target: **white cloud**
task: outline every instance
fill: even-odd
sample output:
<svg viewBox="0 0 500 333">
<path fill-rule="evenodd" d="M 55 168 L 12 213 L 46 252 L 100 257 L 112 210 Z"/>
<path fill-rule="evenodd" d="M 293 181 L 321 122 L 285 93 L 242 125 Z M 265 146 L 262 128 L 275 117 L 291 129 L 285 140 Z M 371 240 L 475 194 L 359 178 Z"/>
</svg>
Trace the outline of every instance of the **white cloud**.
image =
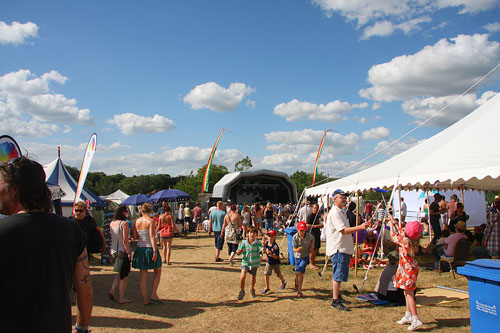
<svg viewBox="0 0 500 333">
<path fill-rule="evenodd" d="M 226 112 L 234 110 L 242 103 L 243 99 L 255 91 L 255 89 L 242 83 L 231 83 L 228 89 L 223 87 L 214 82 L 208 82 L 197 86 L 188 93 L 184 98 L 184 102 L 191 105 L 191 109 L 201 109 L 206 108 L 218 112 Z"/>
<path fill-rule="evenodd" d="M 318 120 L 332 122 L 338 122 L 346 119 L 344 115 L 350 112 L 355 108 L 366 108 L 369 103 L 351 104 L 347 102 L 342 102 L 338 100 L 333 101 L 325 105 L 323 104 L 316 104 L 309 102 L 302 102 L 296 99 L 294 99 L 287 103 L 282 103 L 275 106 L 273 114 L 283 117 L 290 122 L 300 120 L 304 118 L 310 120 Z"/>
<path fill-rule="evenodd" d="M 357 120 L 360 124 L 365 124 L 368 120 L 366 117 L 362 117 Z"/>
<path fill-rule="evenodd" d="M 127 135 L 139 132 L 150 133 L 158 133 L 170 131 L 175 128 L 175 123 L 171 120 L 160 115 L 156 114 L 152 117 L 146 117 L 131 113 L 126 113 L 122 114 L 114 115 L 113 119 L 108 119 L 107 123 L 116 125 L 122 133 Z"/>
<path fill-rule="evenodd" d="M 246 105 L 252 109 L 255 109 L 256 105 L 256 101 L 254 100 L 249 99 L 246 101 Z"/>
<path fill-rule="evenodd" d="M 390 140 L 388 141 L 380 141 L 375 147 L 374 151 L 378 151 L 383 150 L 382 153 L 392 156 L 403 152 L 424 141 L 425 139 L 419 141 L 412 137 L 408 137 L 405 141 L 400 141 L 394 142 Z"/>
<path fill-rule="evenodd" d="M 93 120 L 89 109 L 78 109 L 76 99 L 68 99 L 63 95 L 54 93 L 50 90 L 49 86 L 52 81 L 61 84 L 65 84 L 68 79 L 55 71 L 45 73 L 38 77 L 34 75 L 28 70 L 18 70 L 20 71 L 8 73 L 0 77 L 0 122 L 7 128 L 11 127 L 8 132 L 21 136 L 47 136 L 59 130 L 59 126 L 47 122 L 92 124 Z M 67 133 L 71 130 L 67 124 L 62 129 L 63 133 Z M 10 126 L 6 124 L 16 124 L 16 126 Z"/>
<path fill-rule="evenodd" d="M 381 108 L 382 106 L 382 104 L 378 102 L 374 102 L 372 106 L 372 110 L 376 110 Z"/>
<path fill-rule="evenodd" d="M 310 155 L 310 158 L 315 158 L 324 133 L 324 131 L 320 131 L 308 129 L 293 131 L 283 131 L 273 132 L 265 134 L 265 138 L 268 143 L 278 143 L 267 146 L 266 148 L 276 154 L 278 153 L 289 152 L 299 156 Z M 351 133 L 344 135 L 334 132 L 329 132 L 325 138 L 322 154 L 343 155 L 355 153 L 358 149 L 359 137 L 356 133 Z"/>
<path fill-rule="evenodd" d="M 438 8 L 459 7 L 460 9 L 459 14 L 474 14 L 483 11 L 491 9 L 499 5 L 498 0 L 436 0 Z"/>
<path fill-rule="evenodd" d="M 419 18 L 424 15 L 431 15 L 440 9 L 451 8 L 457 9 L 458 14 L 471 14 L 489 10 L 498 5 L 498 0 L 386 0 L 313 0 L 325 13 L 326 17 L 332 17 L 333 13 L 340 15 L 350 22 L 354 22 L 356 29 L 360 29 L 365 26 L 371 24 L 371 28 L 365 29 L 362 38 L 366 39 L 372 36 L 386 36 L 392 34 L 397 28 L 406 32 L 420 30 L 420 24 L 427 21 L 419 21 Z"/>
<path fill-rule="evenodd" d="M 362 139 L 367 140 L 371 140 L 385 138 L 389 136 L 390 135 L 390 131 L 388 128 L 384 127 L 378 127 L 365 131 L 363 131 L 362 135 Z"/>
<path fill-rule="evenodd" d="M 25 23 L 21 23 L 13 21 L 10 25 L 0 20 L 0 44 L 20 44 L 24 43 L 25 39 L 32 37 L 37 37 L 38 31 L 38 27 L 35 23 L 29 22 Z"/>
<path fill-rule="evenodd" d="M 396 30 L 400 30 L 407 35 L 422 29 L 420 26 L 421 23 L 426 23 L 431 21 L 430 17 L 426 16 L 422 16 L 424 17 L 417 18 L 397 24 L 395 24 L 387 20 L 379 21 L 375 22 L 372 26 L 369 26 L 365 28 L 361 37 L 362 41 L 368 39 L 374 36 L 384 37 L 393 34 Z"/>
<path fill-rule="evenodd" d="M 416 98 L 407 101 L 402 104 L 403 111 L 416 119 L 416 123 L 420 124 L 453 101 L 456 101 L 454 103 L 436 115 L 425 124 L 427 126 L 446 127 L 461 119 L 473 111 L 488 100 L 495 96 L 498 92 L 486 91 L 478 100 L 475 94 L 469 94 L 462 96 L 457 96 L 433 97 L 420 99 Z"/>
<path fill-rule="evenodd" d="M 493 33 L 500 31 L 500 22 L 495 22 L 484 25 L 486 26 L 483 27 L 490 32 Z"/>
<path fill-rule="evenodd" d="M 434 45 L 426 47 L 415 54 L 411 55 L 398 56 L 387 63 L 375 65 L 368 71 L 368 80 L 373 86 L 359 91 L 362 97 L 379 101 L 386 101 L 405 100 L 409 98 L 420 96 L 446 96 L 461 93 L 471 86 L 500 62 L 500 43 L 495 41 L 488 41 L 488 34 L 477 35 L 460 35 L 449 40 L 445 39 L 440 40 Z"/>
<path fill-rule="evenodd" d="M 211 152 L 211 147 L 202 148 L 189 146 L 185 147 L 179 147 L 152 152 L 136 153 L 128 153 L 130 146 L 115 142 L 109 145 L 98 143 L 90 171 L 99 171 L 108 174 L 123 174 L 127 176 L 164 173 L 172 176 L 187 175 L 194 169 L 195 173 L 199 168 L 206 164 Z M 31 157 L 43 164 L 51 163 L 57 156 L 57 147 L 61 146 L 61 159 L 66 165 L 81 168 L 82 158 L 88 143 L 84 142 L 76 145 L 67 144 L 53 145 L 30 141 L 25 142 L 21 139 L 19 143 L 21 148 L 27 150 Z M 243 153 L 234 149 L 218 149 L 214 158 L 213 163 L 226 166 L 230 169 L 238 161 L 245 157 Z M 253 163 L 255 158 L 251 158 Z"/>
</svg>

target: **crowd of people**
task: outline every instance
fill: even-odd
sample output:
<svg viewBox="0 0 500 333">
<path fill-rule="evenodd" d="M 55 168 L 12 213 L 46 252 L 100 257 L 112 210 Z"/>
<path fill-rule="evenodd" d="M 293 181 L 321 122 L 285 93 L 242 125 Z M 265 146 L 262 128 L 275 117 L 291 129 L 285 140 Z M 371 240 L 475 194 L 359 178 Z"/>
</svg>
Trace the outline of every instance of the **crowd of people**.
<svg viewBox="0 0 500 333">
<path fill-rule="evenodd" d="M 215 251 L 215 262 L 223 262 L 221 255 L 225 242 L 228 250 L 228 265 L 235 265 L 237 256 L 241 256 L 241 269 L 238 300 L 245 298 L 246 275 L 251 274 L 250 295 L 255 298 L 257 273 L 262 261 L 266 261 L 263 275 L 266 287 L 259 293 L 266 295 L 271 291 L 270 276 L 274 273 L 279 280 L 279 289 L 286 289 L 287 283 L 280 269 L 282 256 L 276 237 L 289 221 L 296 220 L 292 243 L 295 275 L 294 288 L 297 292 L 297 299 L 303 297 L 306 269 L 319 269 L 315 262 L 321 243 L 322 229 L 326 242 L 326 257 L 331 260 L 332 274 L 332 308 L 342 311 L 350 311 L 350 301 L 342 296 L 342 283 L 347 282 L 355 247 L 354 234 L 366 232 L 366 239 L 362 242 L 360 259 L 369 264 L 377 253 L 382 253 L 389 259 L 382 259 L 386 265 L 376 286 L 376 291 L 380 298 L 406 305 L 406 312 L 397 324 L 409 324 L 408 330 L 417 330 L 423 325 L 417 314 L 415 296 L 419 267 L 415 258 L 422 249 L 419 243 L 425 224 L 420 221 L 406 221 L 406 211 L 395 218 L 391 209 L 384 210 L 381 203 L 365 205 L 364 212 L 357 218 L 353 204 L 347 205 L 347 193 L 337 189 L 333 194 L 333 205 L 328 209 L 307 202 L 295 213 L 293 205 L 254 204 L 250 206 L 219 202 L 205 214 L 197 203 L 192 210 L 186 202 L 175 213 L 166 203 L 155 213 L 150 204 L 143 204 L 140 209 L 141 215 L 130 228 L 128 207 L 119 205 L 110 224 L 111 247 L 114 274 L 108 294 L 109 298 L 121 304 L 131 302 L 126 298 L 127 278 L 132 267 L 140 271 L 139 286 L 145 306 L 162 302 L 157 292 L 161 280 L 162 264 L 170 264 L 173 235 L 204 229 L 203 216 L 209 217 L 206 229 L 214 237 Z M 45 175 L 41 165 L 25 157 L 20 157 L 12 162 L 0 165 L 0 214 L 9 215 L 0 222 L 0 260 L 11 272 L 0 277 L 2 314 L 10 319 L 2 324 L 9 331 L 35 331 L 40 329 L 65 332 L 71 329 L 71 289 L 75 291 L 77 312 L 74 330 L 78 332 L 88 332 L 93 300 L 88 254 L 95 249 L 102 251 L 106 243 L 103 233 L 89 214 L 88 205 L 83 202 L 76 202 L 71 219 L 52 214 L 51 195 L 45 183 Z M 459 241 L 465 239 L 471 243 L 474 253 L 500 260 L 500 198 L 496 198 L 489 212 L 488 224 L 475 228 L 473 233 L 467 230 L 467 215 L 456 197 L 444 205 L 440 194 L 435 194 L 433 203 L 428 206 L 428 219 L 434 235 L 430 244 L 437 260 L 443 255 L 450 255 Z M 149 270 L 153 271 L 151 294 L 147 292 L 147 276 Z M 132 256 L 131 239 L 137 241 L 137 246 Z M 36 274 L 38 283 L 34 285 L 29 279 Z M 27 310 L 32 320 L 23 320 Z M 25 240 L 21 248 L 16 242 L 20 239 Z M 31 299 L 30 305 L 26 309 L 25 299 Z M 48 299 L 51 307 L 42 306 Z M 160 251 L 159 241 L 163 249 L 163 260 Z M 32 257 L 31 253 L 44 254 Z"/>
</svg>

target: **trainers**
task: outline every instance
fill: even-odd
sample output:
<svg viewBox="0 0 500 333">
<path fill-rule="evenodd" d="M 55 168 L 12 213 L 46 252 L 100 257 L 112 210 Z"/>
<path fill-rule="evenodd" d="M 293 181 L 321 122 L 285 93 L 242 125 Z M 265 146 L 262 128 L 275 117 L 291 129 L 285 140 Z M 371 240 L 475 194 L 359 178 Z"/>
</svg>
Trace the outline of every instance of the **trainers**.
<svg viewBox="0 0 500 333">
<path fill-rule="evenodd" d="M 245 294 L 245 292 L 244 291 L 240 291 L 238 295 L 238 300 L 242 300 Z"/>
<path fill-rule="evenodd" d="M 405 316 L 407 315 L 403 316 L 398 322 L 397 320 L 397 324 L 403 325 L 407 324 L 411 324 L 412 322 L 412 318 L 409 316 Z"/>
<path fill-rule="evenodd" d="M 350 311 L 350 309 L 343 304 L 342 303 L 341 301 L 337 299 L 338 300 L 332 300 L 331 307 L 342 311 Z"/>
<path fill-rule="evenodd" d="M 285 280 L 282 285 L 280 285 L 279 289 L 282 290 L 286 288 L 287 281 Z"/>
<path fill-rule="evenodd" d="M 223 262 L 223 259 L 219 258 L 217 258 L 216 257 L 215 262 Z"/>
<path fill-rule="evenodd" d="M 251 289 L 250 292 L 252 297 L 255 298 L 256 296 L 255 290 L 253 289 Z"/>
<path fill-rule="evenodd" d="M 271 290 L 267 288 L 264 289 L 260 292 L 265 295 L 266 294 Z"/>
<path fill-rule="evenodd" d="M 343 304 L 347 304 L 347 305 L 351 304 L 351 301 L 345 300 L 347 299 L 341 298 L 343 297 L 339 295 L 339 299 L 338 297 L 339 302 L 341 302 Z"/>
<path fill-rule="evenodd" d="M 422 327 L 423 325 L 423 323 L 418 319 L 416 320 L 411 322 L 411 324 L 408 328 L 409 331 L 413 331 L 418 329 Z"/>
</svg>

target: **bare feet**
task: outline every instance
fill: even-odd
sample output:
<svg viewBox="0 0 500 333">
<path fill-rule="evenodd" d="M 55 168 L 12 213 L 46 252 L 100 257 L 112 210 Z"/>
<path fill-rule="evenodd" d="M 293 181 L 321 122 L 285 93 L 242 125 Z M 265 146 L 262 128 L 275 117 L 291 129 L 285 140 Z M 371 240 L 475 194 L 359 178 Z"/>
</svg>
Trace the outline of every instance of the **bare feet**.
<svg viewBox="0 0 500 333">
<path fill-rule="evenodd" d="M 116 299 L 113 293 L 112 292 L 108 292 L 108 298 L 113 301 L 116 301 Z"/>
</svg>

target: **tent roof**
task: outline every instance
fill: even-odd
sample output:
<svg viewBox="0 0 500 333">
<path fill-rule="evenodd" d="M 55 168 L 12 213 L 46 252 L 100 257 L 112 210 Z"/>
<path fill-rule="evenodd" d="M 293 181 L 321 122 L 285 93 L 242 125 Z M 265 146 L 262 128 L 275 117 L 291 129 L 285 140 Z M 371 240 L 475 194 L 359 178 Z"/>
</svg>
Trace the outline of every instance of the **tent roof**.
<svg viewBox="0 0 500 333">
<path fill-rule="evenodd" d="M 46 182 L 58 185 L 66 194 L 61 200 L 63 206 L 72 206 L 75 198 L 77 183 L 69 173 L 59 157 L 53 161 L 43 166 L 46 176 Z M 107 203 L 88 190 L 83 188 L 80 198 L 83 201 L 90 200 L 91 206 L 106 207 Z"/>
<path fill-rule="evenodd" d="M 423 142 L 375 166 L 338 180 L 305 190 L 307 196 L 314 196 L 331 194 L 339 188 L 345 191 L 367 190 L 377 188 L 389 188 L 395 185 L 399 176 L 399 184 L 405 189 L 429 188 L 444 189 L 455 189 L 462 186 L 466 189 L 489 190 L 500 190 L 500 150 L 497 146 L 497 134 L 500 129 L 500 94 L 498 94 L 464 118 Z"/>
<path fill-rule="evenodd" d="M 102 198 L 110 201 L 114 201 L 118 203 L 120 203 L 124 200 L 129 197 L 129 195 L 119 189 L 118 190 L 112 193 L 107 196 L 102 197 Z"/>
</svg>

